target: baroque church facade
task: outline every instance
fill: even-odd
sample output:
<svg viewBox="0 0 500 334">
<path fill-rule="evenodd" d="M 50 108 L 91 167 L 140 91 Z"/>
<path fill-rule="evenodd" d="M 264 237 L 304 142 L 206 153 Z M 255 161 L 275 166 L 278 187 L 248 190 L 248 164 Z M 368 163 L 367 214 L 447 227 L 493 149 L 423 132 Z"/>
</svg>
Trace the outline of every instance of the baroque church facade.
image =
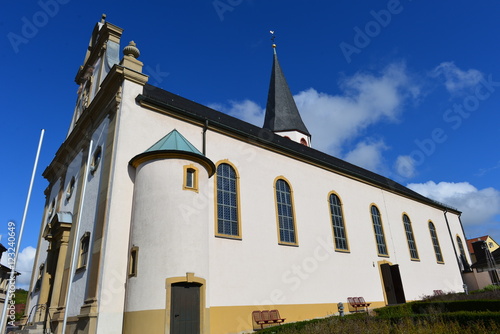
<svg viewBox="0 0 500 334">
<path fill-rule="evenodd" d="M 120 52 L 121 28 L 107 22 L 104 17 L 94 28 L 84 62 L 77 72 L 78 98 L 68 135 L 43 175 L 49 181 L 27 308 L 40 310 L 26 315 L 27 328 L 44 327 L 59 333 L 229 333 L 250 332 L 257 328 L 251 313 L 256 310 L 277 309 L 288 322 L 337 314 L 337 304 L 352 296 L 362 296 L 375 307 L 415 300 L 439 290 L 446 292 L 463 291 L 462 270 L 471 257 L 463 251 L 464 234 L 459 211 L 428 199 L 389 179 L 311 148 L 311 135 L 301 118 L 280 66 L 275 49 L 264 126 L 258 127 L 148 84 L 148 77 L 143 73 L 138 50 L 132 42 Z"/>
</svg>

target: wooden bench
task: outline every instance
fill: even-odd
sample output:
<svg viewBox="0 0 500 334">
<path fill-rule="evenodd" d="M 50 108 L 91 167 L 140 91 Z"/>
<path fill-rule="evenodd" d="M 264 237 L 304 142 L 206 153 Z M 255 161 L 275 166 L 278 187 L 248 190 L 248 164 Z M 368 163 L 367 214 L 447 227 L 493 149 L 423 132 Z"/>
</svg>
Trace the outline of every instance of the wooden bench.
<svg viewBox="0 0 500 334">
<path fill-rule="evenodd" d="M 263 325 L 268 324 L 279 324 L 283 323 L 286 319 L 287 318 L 281 318 L 278 310 L 276 309 L 270 311 L 268 310 L 261 311 L 257 310 L 252 312 L 253 319 L 257 324 L 261 326 L 261 330 L 263 327 Z"/>
<path fill-rule="evenodd" d="M 363 297 L 348 297 L 348 302 L 351 307 L 355 309 L 355 312 L 358 312 L 358 308 L 366 308 L 367 313 L 368 311 L 368 307 L 372 304 L 366 302 Z"/>
</svg>

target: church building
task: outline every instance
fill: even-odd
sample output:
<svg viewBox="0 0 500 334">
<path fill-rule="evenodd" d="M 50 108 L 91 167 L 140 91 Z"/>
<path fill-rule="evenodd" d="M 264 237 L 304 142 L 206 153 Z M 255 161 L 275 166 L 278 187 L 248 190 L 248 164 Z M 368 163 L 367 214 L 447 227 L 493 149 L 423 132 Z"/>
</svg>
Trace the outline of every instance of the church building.
<svg viewBox="0 0 500 334">
<path fill-rule="evenodd" d="M 243 333 L 261 328 L 253 321 L 252 311 L 277 309 L 287 323 L 337 314 L 339 301 L 348 309 L 347 298 L 361 296 L 374 308 L 419 299 L 436 291 L 463 292 L 463 262 L 471 263 L 469 254 L 462 253 L 465 237 L 458 210 L 427 198 L 387 178 L 314 149 L 309 132 L 294 101 L 273 45 L 272 70 L 263 127 L 258 127 L 149 84 L 135 42 L 120 49 L 122 29 L 106 21 L 104 16 L 93 30 L 84 61 L 77 71 L 78 98 L 67 136 L 43 174 L 49 183 L 26 310 L 39 310 L 25 315 L 26 329 L 49 328 L 55 333 L 135 334 L 140 333 Z"/>
</svg>

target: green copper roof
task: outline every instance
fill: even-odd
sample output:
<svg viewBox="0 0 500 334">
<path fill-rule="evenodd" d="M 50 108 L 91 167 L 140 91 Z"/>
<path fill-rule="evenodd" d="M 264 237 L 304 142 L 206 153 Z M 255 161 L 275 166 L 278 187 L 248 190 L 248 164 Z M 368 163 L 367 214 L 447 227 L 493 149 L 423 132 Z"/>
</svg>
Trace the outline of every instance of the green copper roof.
<svg viewBox="0 0 500 334">
<path fill-rule="evenodd" d="M 167 150 L 173 150 L 190 152 L 195 154 L 204 155 L 195 147 L 184 137 L 175 129 L 174 129 L 164 137 L 144 152 L 162 151 Z"/>
</svg>

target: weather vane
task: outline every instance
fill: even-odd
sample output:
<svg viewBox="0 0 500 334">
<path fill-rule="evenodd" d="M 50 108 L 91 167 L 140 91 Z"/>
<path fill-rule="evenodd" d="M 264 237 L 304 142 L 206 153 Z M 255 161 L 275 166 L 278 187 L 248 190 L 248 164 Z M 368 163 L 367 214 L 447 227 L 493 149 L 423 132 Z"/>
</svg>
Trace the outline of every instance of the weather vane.
<svg viewBox="0 0 500 334">
<path fill-rule="evenodd" d="M 270 30 L 271 35 L 271 39 L 273 43 L 272 45 L 274 49 L 276 46 L 275 42 L 274 42 L 276 37 L 275 34 L 276 33 L 272 30 Z"/>
</svg>

